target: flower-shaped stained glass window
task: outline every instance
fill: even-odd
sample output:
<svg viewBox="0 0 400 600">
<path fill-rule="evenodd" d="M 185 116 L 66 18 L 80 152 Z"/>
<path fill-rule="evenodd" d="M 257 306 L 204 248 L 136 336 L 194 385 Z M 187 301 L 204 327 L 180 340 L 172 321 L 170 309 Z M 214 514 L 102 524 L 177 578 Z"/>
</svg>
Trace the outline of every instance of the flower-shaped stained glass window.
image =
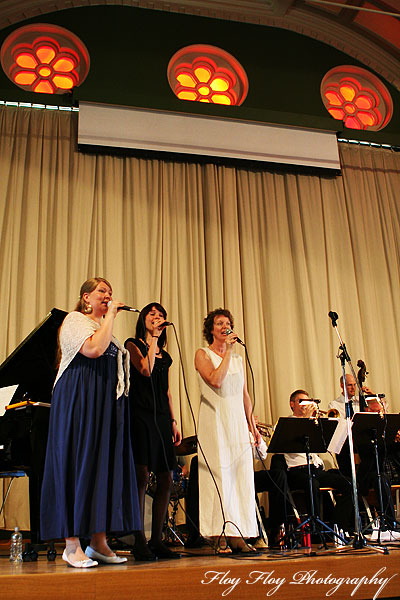
<svg viewBox="0 0 400 600">
<path fill-rule="evenodd" d="M 248 80 L 245 71 L 241 65 L 232 55 L 221 49 L 213 46 L 199 44 L 188 46 L 176 52 L 169 62 L 168 69 L 168 80 L 172 90 L 179 99 L 234 106 L 242 104 L 248 93 Z"/>
<path fill-rule="evenodd" d="M 393 103 L 389 92 L 384 84 L 373 74 L 362 68 L 350 65 L 337 67 L 328 72 L 323 79 L 321 85 L 321 95 L 323 103 L 332 117 L 343 122 L 346 127 L 352 129 L 377 131 L 384 128 L 389 122 L 393 113 Z"/>
<path fill-rule="evenodd" d="M 35 24 L 22 27 L 11 33 L 2 44 L 1 51 L 1 63 L 4 71 L 11 81 L 23 89 L 39 93 L 56 94 L 62 94 L 81 84 L 88 74 L 90 63 L 89 53 L 81 40 L 74 34 L 68 30 L 52 24 Z"/>
</svg>

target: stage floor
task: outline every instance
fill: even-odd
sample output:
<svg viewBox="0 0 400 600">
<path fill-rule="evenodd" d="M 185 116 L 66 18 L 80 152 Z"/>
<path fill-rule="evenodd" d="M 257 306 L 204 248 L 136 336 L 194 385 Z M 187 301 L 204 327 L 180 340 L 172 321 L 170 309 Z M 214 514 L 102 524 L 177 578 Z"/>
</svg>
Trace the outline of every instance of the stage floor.
<svg viewBox="0 0 400 600">
<path fill-rule="evenodd" d="M 400 543 L 389 546 L 389 555 L 384 555 L 368 549 L 358 550 L 347 550 L 337 555 L 331 550 L 323 551 L 313 546 L 314 554 L 308 555 L 301 551 L 283 554 L 267 552 L 255 557 L 214 556 L 208 548 L 197 550 L 183 550 L 184 556 L 179 560 L 161 560 L 155 563 L 136 562 L 128 553 L 128 563 L 116 566 L 103 566 L 86 570 L 73 569 L 61 560 L 62 546 L 57 546 L 57 557 L 55 562 L 48 562 L 45 554 L 40 554 L 37 562 L 16 565 L 9 564 L 7 542 L 0 546 L 0 597 L 4 600 L 35 599 L 114 600 L 152 599 L 203 600 L 224 598 L 257 600 L 272 597 L 279 600 L 292 600 L 297 596 L 309 599 L 335 598 L 342 599 L 400 598 Z"/>
</svg>

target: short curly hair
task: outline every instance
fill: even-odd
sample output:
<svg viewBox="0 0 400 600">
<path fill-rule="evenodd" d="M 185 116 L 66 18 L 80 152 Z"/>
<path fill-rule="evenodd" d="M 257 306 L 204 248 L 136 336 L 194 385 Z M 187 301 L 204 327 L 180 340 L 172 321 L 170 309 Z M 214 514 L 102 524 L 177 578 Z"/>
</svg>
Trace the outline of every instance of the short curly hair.
<svg viewBox="0 0 400 600">
<path fill-rule="evenodd" d="M 215 317 L 221 315 L 227 317 L 230 321 L 231 328 L 233 329 L 234 325 L 233 317 L 229 310 L 222 308 L 218 308 L 208 313 L 204 320 L 203 325 L 203 335 L 206 340 L 209 344 L 212 344 L 213 340 L 212 330 L 214 325 L 214 321 Z"/>
</svg>

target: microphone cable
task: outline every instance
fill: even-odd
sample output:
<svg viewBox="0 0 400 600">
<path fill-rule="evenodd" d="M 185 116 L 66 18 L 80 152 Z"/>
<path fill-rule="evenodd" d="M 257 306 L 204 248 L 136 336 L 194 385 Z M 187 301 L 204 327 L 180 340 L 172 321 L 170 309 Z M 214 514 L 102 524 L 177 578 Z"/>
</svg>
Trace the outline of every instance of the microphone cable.
<svg viewBox="0 0 400 600">
<path fill-rule="evenodd" d="M 171 324 L 174 330 L 182 372 L 184 387 L 185 392 L 193 422 L 198 447 L 204 460 L 205 464 L 214 484 L 217 494 L 223 522 L 221 534 L 219 535 L 217 544 L 215 545 L 205 538 L 203 538 L 214 550 L 217 554 L 221 538 L 225 537 L 226 544 L 228 545 L 226 538 L 227 537 L 225 531 L 227 525 L 230 524 L 236 528 L 241 538 L 245 541 L 240 529 L 236 523 L 226 519 L 226 517 L 220 490 L 214 474 L 200 442 L 198 435 L 197 424 L 188 390 L 181 349 L 175 327 L 173 323 Z M 198 531 L 199 535 L 201 535 L 201 533 L 178 499 L 179 506 L 180 506 L 184 513 L 189 519 L 194 528 Z M 231 556 L 228 553 L 227 556 Z M 246 346 L 242 343 L 244 347 Z"/>
<path fill-rule="evenodd" d="M 225 514 L 222 501 L 222 497 L 216 480 L 211 468 L 206 457 L 198 437 L 198 433 L 196 419 L 193 409 L 188 390 L 187 382 L 184 368 L 181 348 L 174 323 L 171 323 L 174 331 L 182 373 L 182 376 L 185 393 L 193 422 L 197 445 L 201 452 L 208 470 L 215 486 L 217 493 L 220 505 L 223 521 L 223 531 L 220 536 L 219 541 L 223 535 L 224 537 L 224 532 L 226 523 Z M 199 528 L 193 521 L 178 499 L 179 506 L 183 511 L 185 515 L 190 521 L 192 525 L 197 531 L 201 535 Z M 215 552 L 217 552 L 217 548 L 205 538 L 202 538 L 213 548 Z M 199 486 L 197 481 L 197 488 L 199 491 Z M 197 476 L 199 480 L 199 473 Z"/>
<path fill-rule="evenodd" d="M 177 345 L 180 363 L 181 365 L 184 388 L 194 425 L 197 444 L 201 451 L 209 471 L 216 487 L 221 507 L 225 528 L 225 516 L 223 508 L 221 495 L 216 481 L 206 458 L 201 447 L 197 434 L 197 428 L 196 421 L 188 390 L 185 372 L 183 365 L 182 353 L 178 337 L 174 323 L 170 322 L 174 332 Z M 163 456 L 167 471 L 170 472 L 171 470 L 168 465 L 168 462 L 165 445 L 163 437 L 157 422 L 156 394 L 154 384 L 153 376 L 154 364 L 153 371 L 150 367 L 150 359 L 148 355 L 148 348 L 146 342 L 144 342 L 149 371 L 149 377 L 153 401 L 153 417 L 154 425 L 160 439 L 163 452 Z M 192 525 L 198 532 L 201 535 L 199 530 L 181 503 L 178 495 L 177 484 L 172 477 L 172 489 L 175 493 L 178 501 L 179 506 L 185 515 L 190 520 Z M 213 544 L 206 540 L 205 540 L 215 551 L 216 549 Z M 146 331 L 143 319 L 143 324 L 144 332 Z M 148 469 L 148 473 L 150 476 L 150 472 Z M 157 483 L 157 476 L 156 478 L 156 485 Z"/>
</svg>

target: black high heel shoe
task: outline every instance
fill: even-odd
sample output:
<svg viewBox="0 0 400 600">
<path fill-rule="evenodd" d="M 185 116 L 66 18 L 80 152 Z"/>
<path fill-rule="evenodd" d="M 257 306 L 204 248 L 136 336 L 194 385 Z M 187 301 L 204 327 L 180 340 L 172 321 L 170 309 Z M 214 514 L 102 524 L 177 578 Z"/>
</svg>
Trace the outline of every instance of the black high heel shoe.
<svg viewBox="0 0 400 600">
<path fill-rule="evenodd" d="M 131 553 L 134 557 L 136 561 L 145 561 L 149 562 L 159 560 L 155 553 L 153 553 L 146 542 L 137 542 L 135 539 L 135 543 L 131 550 Z"/>
<path fill-rule="evenodd" d="M 158 559 L 180 559 L 182 555 L 180 553 L 174 552 L 165 546 L 162 542 L 155 544 L 150 541 L 148 544 L 150 551 L 154 553 Z"/>
</svg>

